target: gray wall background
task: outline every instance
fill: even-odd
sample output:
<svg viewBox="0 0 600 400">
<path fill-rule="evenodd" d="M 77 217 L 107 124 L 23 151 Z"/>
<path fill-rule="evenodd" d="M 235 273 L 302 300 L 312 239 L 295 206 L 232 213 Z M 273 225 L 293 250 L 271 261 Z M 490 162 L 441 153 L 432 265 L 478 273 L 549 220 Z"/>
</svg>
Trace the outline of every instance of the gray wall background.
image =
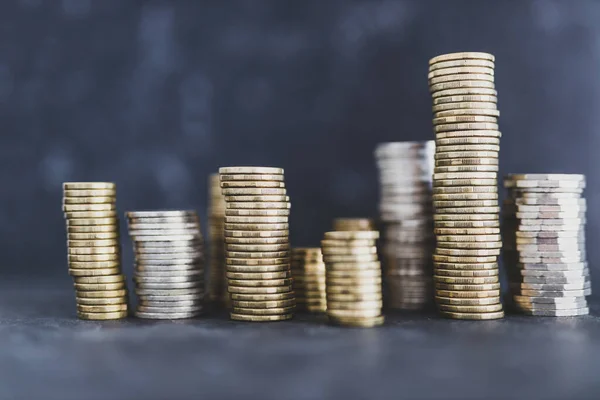
<svg viewBox="0 0 600 400">
<path fill-rule="evenodd" d="M 251 0 L 232 1 L 8 0 L 0 3 L 0 174 L 3 189 L 0 198 L 1 271 L 5 277 L 14 274 L 32 279 L 53 279 L 68 286 L 64 225 L 61 209 L 61 182 L 71 180 L 105 180 L 117 182 L 119 211 L 160 208 L 194 208 L 206 214 L 207 176 L 220 166 L 252 164 L 284 167 L 293 207 L 291 234 L 295 245 L 316 245 L 335 216 L 375 216 L 378 193 L 373 151 L 377 142 L 432 139 L 431 104 L 427 84 L 427 61 L 432 56 L 451 51 L 487 51 L 495 54 L 502 138 L 501 172 L 553 172 L 588 174 L 588 245 L 591 267 L 597 271 L 599 229 L 597 155 L 600 148 L 600 1 L 426 1 L 380 0 L 364 1 L 320 0 L 309 1 Z M 125 271 L 131 271 L 131 255 L 128 238 L 123 236 Z"/>
</svg>

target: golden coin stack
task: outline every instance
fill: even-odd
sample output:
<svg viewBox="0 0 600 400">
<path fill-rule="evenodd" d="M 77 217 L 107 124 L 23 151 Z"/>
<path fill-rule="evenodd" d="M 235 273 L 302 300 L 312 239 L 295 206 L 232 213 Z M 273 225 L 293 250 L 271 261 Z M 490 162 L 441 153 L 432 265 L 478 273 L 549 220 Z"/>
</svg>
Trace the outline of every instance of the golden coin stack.
<svg viewBox="0 0 600 400">
<path fill-rule="evenodd" d="M 227 281 L 225 273 L 225 246 L 224 235 L 225 213 L 225 200 L 221 190 L 219 173 L 211 174 L 209 181 L 209 199 L 208 222 L 209 254 L 209 270 L 208 295 L 209 301 L 218 304 L 225 305 L 229 305 L 230 301 L 227 290 Z"/>
<path fill-rule="evenodd" d="M 219 169 L 222 191 L 226 201 L 225 224 L 226 262 L 228 286 L 232 307 L 230 315 L 232 320 L 260 322 L 288 320 L 292 318 L 295 307 L 295 297 L 293 291 L 290 267 L 289 222 L 290 203 L 285 187 L 283 169 L 268 167 L 225 167 Z"/>
<path fill-rule="evenodd" d="M 135 314 L 138 318 L 151 319 L 183 319 L 197 316 L 203 312 L 204 286 L 204 267 L 203 242 L 198 215 L 195 211 L 141 211 L 127 212 L 129 234 L 133 242 L 135 259 L 135 272 L 134 276 L 135 290 L 139 301 Z"/>
<path fill-rule="evenodd" d="M 433 122 L 436 135 L 435 167 L 433 177 L 434 229 L 437 241 L 434 257 L 434 278 L 437 304 L 441 314 L 449 318 L 478 320 L 503 318 L 504 312 L 500 300 L 500 288 L 497 259 L 502 245 L 499 228 L 499 215 L 497 177 L 500 133 L 498 127 L 497 95 L 494 83 L 494 56 L 486 53 L 467 52 L 441 55 L 430 60 L 428 78 L 433 101 Z"/>
<path fill-rule="evenodd" d="M 591 285 L 585 247 L 586 200 L 581 197 L 586 184 L 584 175 L 572 174 L 512 174 L 505 177 L 504 184 L 508 191 L 503 210 L 504 219 L 503 230 L 504 247 L 503 256 L 511 284 L 512 304 L 522 313 L 539 316 L 573 316 L 589 314 L 589 308 L 585 296 L 591 295 Z"/>
<path fill-rule="evenodd" d="M 128 298 L 125 278 L 121 271 L 119 222 L 116 206 L 116 184 L 106 182 L 65 182 L 63 186 L 63 209 L 66 220 L 69 273 L 73 278 L 76 292 L 77 314 L 79 318 L 91 320 L 109 320 L 125 318 L 128 314 Z"/>
<path fill-rule="evenodd" d="M 293 287 L 295 294 L 297 306 L 310 312 L 325 312 L 327 307 L 325 285 L 325 266 L 322 256 L 321 248 L 293 248 L 291 259 L 291 270 L 293 281 Z"/>
<path fill-rule="evenodd" d="M 371 219 L 365 218 L 335 218 L 333 224 L 333 230 L 338 231 L 353 231 L 372 230 L 376 230 L 375 222 Z"/>
<path fill-rule="evenodd" d="M 435 147 L 434 141 L 422 142 L 395 142 L 379 144 L 374 152 L 379 173 L 380 189 L 380 201 L 379 205 L 383 239 L 381 248 L 382 252 L 384 273 L 385 303 L 386 308 L 405 310 L 419 310 L 432 306 L 433 302 L 432 261 L 431 254 L 434 248 L 432 192 L 431 184 Z"/>
<path fill-rule="evenodd" d="M 377 253 L 376 241 L 379 237 L 379 231 L 334 231 L 325 233 L 322 243 L 323 260 L 326 266 L 326 281 L 327 315 L 332 322 L 342 325 L 360 327 L 369 327 L 380 325 L 385 321 L 382 314 L 381 267 Z"/>
</svg>

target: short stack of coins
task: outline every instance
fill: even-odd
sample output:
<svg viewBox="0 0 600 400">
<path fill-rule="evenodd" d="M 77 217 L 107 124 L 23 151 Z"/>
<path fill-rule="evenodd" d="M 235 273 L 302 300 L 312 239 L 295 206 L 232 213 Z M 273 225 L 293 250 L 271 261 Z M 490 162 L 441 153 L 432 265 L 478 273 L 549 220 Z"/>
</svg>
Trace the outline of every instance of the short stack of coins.
<svg viewBox="0 0 600 400">
<path fill-rule="evenodd" d="M 511 284 L 512 304 L 520 311 L 528 315 L 543 316 L 573 316 L 590 314 L 585 296 L 591 295 L 591 287 L 585 247 L 586 200 L 581 196 L 586 184 L 585 175 L 571 174 L 512 174 L 505 177 L 504 184 L 508 191 L 504 209 L 505 219 L 514 224 L 505 224 L 503 232 L 505 238 L 512 246 L 505 246 L 503 255 Z"/>
<path fill-rule="evenodd" d="M 195 211 L 171 210 L 173 211 L 137 211 L 127 212 L 129 234 L 133 242 L 135 261 L 134 281 L 138 304 L 135 314 L 137 318 L 152 319 L 179 319 L 190 318 L 200 315 L 203 311 L 204 287 L 204 266 L 203 243 L 199 218 Z"/>
<path fill-rule="evenodd" d="M 289 223 L 290 202 L 285 187 L 283 169 L 270 167 L 225 167 L 219 169 L 222 191 L 226 201 L 225 224 L 226 262 L 228 286 L 232 306 L 230 316 L 232 320 L 260 322 L 288 320 L 292 318 L 295 308 L 295 298 L 292 285 L 290 266 Z"/>
<path fill-rule="evenodd" d="M 90 320 L 109 320 L 125 318 L 128 314 L 128 298 L 125 278 L 121 269 L 119 223 L 116 207 L 116 184 L 107 182 L 65 182 L 63 186 L 63 210 L 66 219 L 69 273 L 73 278 L 76 292 L 77 314 L 79 318 Z"/>
<path fill-rule="evenodd" d="M 293 248 L 291 255 L 291 272 L 293 280 L 293 287 L 296 299 L 297 308 L 312 312 L 321 313 L 326 311 L 327 305 L 325 286 L 325 265 L 323 261 L 321 247 L 316 248 Z"/>
<path fill-rule="evenodd" d="M 365 218 L 335 218 L 333 224 L 333 230 L 338 231 L 353 231 L 372 230 L 376 230 L 375 222 L 371 219 Z"/>
<path fill-rule="evenodd" d="M 325 233 L 322 243 L 323 260 L 326 266 L 326 281 L 327 315 L 331 322 L 341 325 L 359 327 L 369 327 L 380 325 L 385 321 L 381 313 L 382 307 L 382 295 L 381 266 L 378 259 L 376 242 L 379 237 L 379 231 L 334 231 Z"/>
<path fill-rule="evenodd" d="M 431 306 L 433 302 L 432 261 L 431 256 L 434 246 L 432 192 L 431 184 L 435 147 L 434 140 L 421 142 L 395 142 L 379 144 L 374 152 L 379 173 L 380 189 L 380 212 L 382 237 L 381 252 L 383 259 L 385 298 L 385 308 L 403 310 L 421 310 Z"/>
<path fill-rule="evenodd" d="M 499 214 L 497 181 L 499 141 L 497 98 L 494 82 L 494 56 L 487 53 L 468 52 L 441 55 L 430 60 L 428 79 L 433 101 L 433 121 L 436 138 L 435 167 L 433 176 L 434 224 L 437 244 L 434 256 L 434 279 L 437 305 L 441 314 L 449 318 L 478 320 L 503 318 L 504 312 L 500 300 L 500 288 L 497 259 L 502 246 L 499 228 Z"/>
<path fill-rule="evenodd" d="M 221 190 L 219 173 L 209 175 L 209 199 L 208 220 L 209 264 L 208 297 L 209 301 L 213 303 L 227 306 L 230 302 L 227 290 L 227 284 L 225 262 L 225 248 L 224 235 L 225 213 L 225 200 Z"/>
</svg>

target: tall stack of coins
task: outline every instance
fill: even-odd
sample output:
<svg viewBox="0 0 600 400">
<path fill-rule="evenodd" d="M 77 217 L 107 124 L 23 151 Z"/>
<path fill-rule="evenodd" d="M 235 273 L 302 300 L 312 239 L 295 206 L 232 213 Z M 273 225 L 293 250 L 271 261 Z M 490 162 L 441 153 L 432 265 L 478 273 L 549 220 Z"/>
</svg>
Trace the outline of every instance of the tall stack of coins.
<svg viewBox="0 0 600 400">
<path fill-rule="evenodd" d="M 126 213 L 128 221 L 129 234 L 133 242 L 135 258 L 135 272 L 134 276 L 135 290 L 139 300 L 135 314 L 138 318 L 153 319 L 179 319 L 195 317 L 203 312 L 204 284 L 204 269 L 203 242 L 198 215 L 195 211 L 135 211 Z"/>
<path fill-rule="evenodd" d="M 322 245 L 323 259 L 326 265 L 326 281 L 327 315 L 332 322 L 343 325 L 361 327 L 370 327 L 382 324 L 385 320 L 381 313 L 382 306 L 381 279 L 381 266 L 378 260 L 376 241 L 379 237 L 379 231 L 334 231 L 325 233 Z"/>
<path fill-rule="evenodd" d="M 295 302 L 290 269 L 289 225 L 290 202 L 285 187 L 283 169 L 268 167 L 225 167 L 219 169 L 222 190 L 226 203 L 225 230 L 227 277 L 232 309 L 230 315 L 233 320 L 262 322 L 286 320 L 292 318 L 295 307 Z"/>
<path fill-rule="evenodd" d="M 508 191 L 504 209 L 505 221 L 503 232 L 506 243 L 503 254 L 511 285 L 512 300 L 517 309 L 528 315 L 547 316 L 566 316 L 587 315 L 589 310 L 585 296 L 592 294 L 588 266 L 586 259 L 585 242 L 586 202 L 582 195 L 585 185 L 585 176 L 574 174 L 529 174 L 521 175 L 513 174 L 505 177 L 504 184 Z"/>
<path fill-rule="evenodd" d="M 208 295 L 209 301 L 219 304 L 229 304 L 230 300 L 227 291 L 227 281 L 225 273 L 225 249 L 224 234 L 225 212 L 225 200 L 221 190 L 219 173 L 211 174 L 209 181 L 209 199 L 208 222 L 209 256 L 209 270 Z"/>
<path fill-rule="evenodd" d="M 434 222 L 437 243 L 434 257 L 434 278 L 438 308 L 443 316 L 460 319 L 491 319 L 502 318 L 504 314 L 500 299 L 500 288 L 497 259 L 501 248 L 497 180 L 499 143 L 497 99 L 494 82 L 494 55 L 474 52 L 445 54 L 431 59 L 429 63 L 429 84 L 433 99 L 434 127 L 436 135 L 435 169 L 433 178 L 435 215 Z"/>
<path fill-rule="evenodd" d="M 374 152 L 379 171 L 380 189 L 380 214 L 382 225 L 383 242 L 381 247 L 384 267 L 385 306 L 390 309 L 417 310 L 431 306 L 433 302 L 432 265 L 431 253 L 434 247 L 432 194 L 431 184 L 435 146 L 433 141 L 423 142 L 396 142 L 379 144 Z"/>
<path fill-rule="evenodd" d="M 325 265 L 322 258 L 321 248 L 293 248 L 291 259 L 291 270 L 293 281 L 293 287 L 298 308 L 304 309 L 310 312 L 325 312 L 327 308 L 325 286 Z"/>
<path fill-rule="evenodd" d="M 335 218 L 333 224 L 333 230 L 338 231 L 353 231 L 372 230 L 376 230 L 375 222 L 371 219 L 365 218 Z"/>
<path fill-rule="evenodd" d="M 116 184 L 107 182 L 65 182 L 63 186 L 63 210 L 66 219 L 69 273 L 73 278 L 76 292 L 77 314 L 80 319 L 103 320 L 121 319 L 128 315 L 128 298 L 125 278 L 121 271 L 119 222 L 116 206 Z"/>
</svg>

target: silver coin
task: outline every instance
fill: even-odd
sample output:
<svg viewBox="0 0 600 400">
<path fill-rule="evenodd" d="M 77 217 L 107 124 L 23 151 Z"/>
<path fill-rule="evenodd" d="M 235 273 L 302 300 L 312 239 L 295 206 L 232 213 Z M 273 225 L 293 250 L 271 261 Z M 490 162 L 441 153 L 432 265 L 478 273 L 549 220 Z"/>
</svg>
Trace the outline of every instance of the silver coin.
<svg viewBox="0 0 600 400">
<path fill-rule="evenodd" d="M 551 232 L 555 233 L 560 232 L 575 232 L 579 233 L 583 228 L 581 224 L 566 224 L 562 225 L 542 224 L 536 225 L 520 225 L 518 231 L 519 232 Z"/>
<path fill-rule="evenodd" d="M 520 269 L 527 270 L 550 271 L 567 271 L 580 270 L 588 267 L 587 262 L 579 262 L 575 263 L 517 263 L 516 267 Z"/>
<path fill-rule="evenodd" d="M 576 278 L 580 278 L 589 276 L 589 268 L 581 268 L 583 269 L 564 271 L 551 271 L 529 270 L 520 270 L 519 272 L 523 277 L 532 278 L 562 278 L 567 279 Z M 531 282 L 527 281 L 530 283 L 535 283 Z"/>
<path fill-rule="evenodd" d="M 188 312 L 195 312 L 203 310 L 203 305 L 199 304 L 184 306 L 176 306 L 173 304 L 169 304 L 166 306 L 156 306 L 138 305 L 137 310 L 141 312 L 158 313 Z"/>
<path fill-rule="evenodd" d="M 134 255 L 139 256 L 151 258 L 156 255 L 164 257 L 179 257 L 183 255 L 188 258 L 190 254 L 203 256 L 205 250 L 201 247 L 174 247 L 170 248 L 166 247 L 167 248 L 134 248 Z"/>
<path fill-rule="evenodd" d="M 179 259 L 204 260 L 203 252 L 199 251 L 187 253 L 180 252 L 178 253 L 170 253 L 164 254 L 158 253 L 154 253 L 146 254 L 148 253 L 140 254 L 135 254 L 135 260 L 143 262 L 148 261 L 157 261 Z"/>
<path fill-rule="evenodd" d="M 570 277 L 538 277 L 532 277 L 524 276 L 521 282 L 524 284 L 557 284 L 566 285 L 571 284 L 575 285 L 577 284 L 582 285 L 590 283 L 589 276 Z"/>
<path fill-rule="evenodd" d="M 163 284 L 172 283 L 182 283 L 197 282 L 201 281 L 201 277 L 198 275 L 169 276 L 149 276 L 142 273 L 138 273 L 132 278 L 137 284 L 150 283 L 165 283 Z"/>
<path fill-rule="evenodd" d="M 515 237 L 515 241 L 517 245 L 527 245 L 550 246 L 572 246 L 585 245 L 585 238 L 583 235 L 579 237 L 565 238 L 525 238 Z"/>
<path fill-rule="evenodd" d="M 202 279 L 204 275 L 204 270 L 197 268 L 199 269 L 183 270 L 140 270 L 135 271 L 136 276 L 150 277 L 157 278 L 163 277 L 165 278 L 186 277 L 198 279 Z"/>
<path fill-rule="evenodd" d="M 541 244 L 530 244 L 524 245 L 516 242 L 516 249 L 523 254 L 531 254 L 542 253 L 547 254 L 551 253 L 554 254 L 559 253 L 565 255 L 571 255 L 574 253 L 581 253 L 585 254 L 585 243 L 581 243 L 565 245 Z"/>
<path fill-rule="evenodd" d="M 141 242 L 165 242 L 170 241 L 174 242 L 194 240 L 198 240 L 202 238 L 201 234 L 199 231 L 191 234 L 187 233 L 182 233 L 174 234 L 171 232 L 163 232 L 162 230 L 160 235 L 156 235 L 140 236 L 135 237 L 135 242 L 139 244 Z"/>
<path fill-rule="evenodd" d="M 195 280 L 194 281 L 188 282 L 162 283 L 136 282 L 136 290 L 165 290 L 188 289 L 195 289 L 204 287 L 204 281 Z"/>
<path fill-rule="evenodd" d="M 194 238 L 202 237 L 199 228 L 187 228 L 177 229 L 145 229 L 143 230 L 139 229 L 137 230 L 129 229 L 129 235 L 136 241 L 144 240 L 140 237 L 148 237 L 152 238 L 156 237 L 173 236 L 183 236 L 190 235 Z"/>
<path fill-rule="evenodd" d="M 570 309 L 550 310 L 528 309 L 522 309 L 523 313 L 530 315 L 537 316 L 546 316 L 561 317 L 574 316 L 589 315 L 589 307 L 584 307 L 582 308 Z"/>
<path fill-rule="evenodd" d="M 538 306 L 546 306 L 558 308 L 578 308 L 571 306 L 580 303 L 585 303 L 586 301 L 585 297 L 533 297 L 516 295 L 512 297 L 514 301 L 525 304 L 530 304 Z"/>
<path fill-rule="evenodd" d="M 180 301 L 185 302 L 195 302 L 201 300 L 204 294 L 200 291 L 194 293 L 188 294 L 175 294 L 171 292 L 173 291 L 168 291 L 169 294 L 152 294 L 154 291 L 150 294 L 140 294 L 138 290 L 138 297 L 141 304 L 157 302 L 159 303 L 166 302 L 176 302 Z"/>
<path fill-rule="evenodd" d="M 554 238 L 558 239 L 567 238 L 575 238 L 584 237 L 584 233 L 580 226 L 580 229 L 576 229 L 571 231 L 541 231 L 537 232 L 533 231 L 532 232 L 516 231 L 515 235 L 517 239 L 522 238 L 528 238 L 547 239 Z"/>
<path fill-rule="evenodd" d="M 518 205 L 537 206 L 544 207 L 558 207 L 561 209 L 567 209 L 573 206 L 586 206 L 586 199 L 578 196 L 580 195 L 573 195 L 575 196 L 563 197 L 559 197 L 559 198 L 547 196 L 545 197 L 519 197 L 514 200 L 514 203 Z"/>
<path fill-rule="evenodd" d="M 162 249 L 179 248 L 181 247 L 186 248 L 190 248 L 203 247 L 203 241 L 198 238 L 192 240 L 176 241 L 134 241 L 133 243 L 136 249 L 142 249 L 146 250 L 155 249 Z"/>
<path fill-rule="evenodd" d="M 195 296 L 197 297 L 192 299 L 186 300 L 162 301 L 152 300 L 140 300 L 139 304 L 146 307 L 170 308 L 177 307 L 188 307 L 201 306 L 202 302 L 199 296 Z"/>
<path fill-rule="evenodd" d="M 563 263 L 567 264 L 570 263 L 574 263 L 585 262 L 585 256 L 561 257 L 542 257 L 544 256 L 536 257 L 525 257 L 519 256 L 518 260 L 520 263 L 525 264 L 537 263 L 544 264 L 552 264 Z"/>
<path fill-rule="evenodd" d="M 545 290 L 523 289 L 515 290 L 514 294 L 523 296 L 536 297 L 566 298 L 567 297 L 578 297 L 587 296 L 591 295 L 591 289 L 587 289 L 579 290 L 560 290 L 556 291 L 552 290 Z"/>
<path fill-rule="evenodd" d="M 530 302 L 514 301 L 515 306 L 520 309 L 523 310 L 552 311 L 562 310 L 569 309 L 573 309 L 587 307 L 588 305 L 587 301 L 583 300 L 584 301 L 579 301 L 564 303 L 554 304 L 534 303 Z"/>
<path fill-rule="evenodd" d="M 151 259 L 136 260 L 136 265 L 143 265 L 147 267 L 154 266 L 180 265 L 197 265 L 202 262 L 202 258 L 197 257 L 195 258 L 183 258 L 161 259 L 157 260 Z"/>
<path fill-rule="evenodd" d="M 180 319 L 192 318 L 198 316 L 202 313 L 202 310 L 198 311 L 184 312 L 156 313 L 139 311 L 135 311 L 134 315 L 138 318 L 147 319 L 163 319 L 167 320 Z"/>
<path fill-rule="evenodd" d="M 135 270 L 139 272 L 174 272 L 183 271 L 191 273 L 191 271 L 200 270 L 202 269 L 201 264 L 196 262 L 191 263 L 169 264 L 158 263 L 152 264 L 148 264 L 141 262 L 135 262 Z"/>
<path fill-rule="evenodd" d="M 587 206 L 584 199 L 579 199 L 579 203 L 574 204 L 562 205 L 545 205 L 541 204 L 534 205 L 522 204 L 522 199 L 518 198 L 515 201 L 516 207 L 520 212 L 529 213 L 540 213 L 549 212 L 553 213 L 564 212 L 570 212 L 583 213 L 587 210 Z"/>
</svg>

